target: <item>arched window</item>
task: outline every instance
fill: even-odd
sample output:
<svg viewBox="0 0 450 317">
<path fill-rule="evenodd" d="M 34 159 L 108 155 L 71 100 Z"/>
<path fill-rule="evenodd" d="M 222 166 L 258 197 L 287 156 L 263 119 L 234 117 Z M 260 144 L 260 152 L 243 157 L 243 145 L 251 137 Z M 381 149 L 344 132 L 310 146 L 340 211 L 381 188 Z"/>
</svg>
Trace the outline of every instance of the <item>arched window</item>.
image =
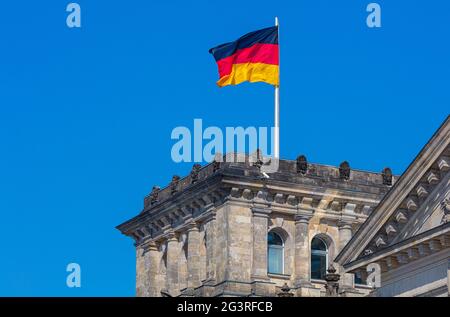
<svg viewBox="0 0 450 317">
<path fill-rule="evenodd" d="M 324 280 L 326 272 L 328 263 L 328 250 L 327 245 L 320 237 L 314 237 L 311 243 L 311 279 L 319 279 Z"/>
<path fill-rule="evenodd" d="M 277 233 L 273 232 L 269 232 L 268 237 L 268 273 L 280 274 L 284 274 L 284 242 L 282 238 Z"/>
</svg>

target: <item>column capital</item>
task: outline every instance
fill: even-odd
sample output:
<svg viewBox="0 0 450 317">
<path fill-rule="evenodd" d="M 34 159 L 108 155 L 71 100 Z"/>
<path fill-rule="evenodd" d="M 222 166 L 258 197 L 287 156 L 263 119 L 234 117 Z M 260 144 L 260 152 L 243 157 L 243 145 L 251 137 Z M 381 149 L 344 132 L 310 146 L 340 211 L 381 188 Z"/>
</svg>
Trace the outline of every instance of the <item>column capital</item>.
<svg viewBox="0 0 450 317">
<path fill-rule="evenodd" d="M 199 230 L 199 224 L 197 222 L 193 221 L 192 221 L 188 223 L 186 227 L 186 231 L 189 233 L 190 232 L 196 231 L 197 233 Z"/>
<path fill-rule="evenodd" d="M 216 219 L 216 207 L 212 207 L 206 212 L 207 214 L 198 221 L 201 221 L 203 223 L 207 223 Z"/>
<path fill-rule="evenodd" d="M 257 207 L 255 206 L 251 208 L 253 217 L 261 217 L 268 218 L 272 211 L 270 208 L 264 207 Z"/>
<path fill-rule="evenodd" d="M 296 214 L 294 218 L 296 224 L 299 223 L 301 223 L 308 224 L 313 215 L 311 214 L 307 214 L 301 213 L 303 214 Z"/>
<path fill-rule="evenodd" d="M 176 234 L 173 230 L 169 230 L 166 234 L 166 238 L 167 242 L 172 242 L 174 241 L 178 242 L 178 240 Z"/>
<path fill-rule="evenodd" d="M 142 245 L 143 251 L 144 249 L 144 254 L 149 251 L 159 251 L 159 245 L 153 240 L 149 240 L 151 241 L 144 242 Z"/>
<path fill-rule="evenodd" d="M 353 219 L 340 219 L 337 223 L 339 230 L 346 229 L 352 229 L 352 226 L 354 222 Z"/>
</svg>

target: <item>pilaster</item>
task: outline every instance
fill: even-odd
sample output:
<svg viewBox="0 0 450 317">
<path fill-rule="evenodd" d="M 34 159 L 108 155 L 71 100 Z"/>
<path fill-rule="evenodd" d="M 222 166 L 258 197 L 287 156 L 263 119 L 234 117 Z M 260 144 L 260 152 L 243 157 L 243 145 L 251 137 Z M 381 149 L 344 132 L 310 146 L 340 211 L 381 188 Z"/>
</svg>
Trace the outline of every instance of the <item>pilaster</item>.
<svg viewBox="0 0 450 317">
<path fill-rule="evenodd" d="M 166 288 L 171 296 L 177 296 L 179 292 L 178 275 L 178 262 L 179 264 L 178 258 L 180 250 L 179 249 L 178 240 L 176 237 L 174 232 L 169 232 L 167 239 L 167 259 Z"/>
<path fill-rule="evenodd" d="M 295 216 L 295 258 L 294 262 L 295 282 L 295 287 L 311 286 L 310 279 L 310 273 L 311 265 L 309 240 L 309 221 L 312 217 L 312 213 L 304 213 Z"/>
<path fill-rule="evenodd" d="M 253 248 L 252 271 L 252 293 L 257 296 L 268 296 L 275 292 L 275 284 L 270 282 L 270 280 L 267 274 L 268 262 L 268 247 L 267 243 L 268 227 L 268 220 L 271 212 L 270 208 L 260 207 L 252 207 L 253 239 Z"/>
<path fill-rule="evenodd" d="M 187 268 L 188 272 L 187 287 L 191 289 L 201 286 L 200 275 L 200 270 L 202 269 L 200 266 L 200 253 L 201 235 L 198 227 L 196 223 L 192 222 L 187 230 L 187 239 L 188 237 L 187 246 L 188 253 L 187 256 Z"/>
<path fill-rule="evenodd" d="M 352 220 L 341 220 L 338 222 L 339 240 L 339 253 L 351 239 L 352 235 Z M 354 274 L 348 273 L 342 273 L 340 281 L 340 289 L 344 292 L 351 292 L 354 288 Z M 337 266 L 340 272 L 343 272 L 343 268 L 338 265 Z"/>
<path fill-rule="evenodd" d="M 146 278 L 148 282 L 145 286 L 147 290 L 145 296 L 153 297 L 157 297 L 161 295 L 161 287 L 160 282 L 158 277 L 159 273 L 160 253 L 157 245 L 155 242 L 151 242 L 145 247 L 145 251 L 144 255 L 146 272 Z"/>
</svg>

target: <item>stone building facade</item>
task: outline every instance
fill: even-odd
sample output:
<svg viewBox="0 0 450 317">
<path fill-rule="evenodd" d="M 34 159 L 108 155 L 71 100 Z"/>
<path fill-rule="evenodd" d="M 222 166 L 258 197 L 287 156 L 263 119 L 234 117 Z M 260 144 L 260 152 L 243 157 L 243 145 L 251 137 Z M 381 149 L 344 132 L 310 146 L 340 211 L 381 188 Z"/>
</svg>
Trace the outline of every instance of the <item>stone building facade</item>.
<svg viewBox="0 0 450 317">
<path fill-rule="evenodd" d="M 182 178 L 174 176 L 170 184 L 162 189 L 155 186 L 149 196 L 145 198 L 143 212 L 117 227 L 122 233 L 134 239 L 136 248 L 136 296 L 276 296 L 283 287 L 295 296 L 325 296 L 323 268 L 329 266 L 397 180 L 387 167 L 380 173 L 353 170 L 346 161 L 337 167 L 309 163 L 303 155 L 295 160 L 280 160 L 278 171 L 266 177 L 260 172 L 260 165 L 246 161 L 238 163 L 224 162 L 214 162 L 203 167 L 195 164 L 189 176 Z M 341 276 L 339 289 L 341 296 L 364 296 L 371 290 L 355 278 L 353 272 L 347 273 L 338 264 L 337 269 Z"/>
</svg>

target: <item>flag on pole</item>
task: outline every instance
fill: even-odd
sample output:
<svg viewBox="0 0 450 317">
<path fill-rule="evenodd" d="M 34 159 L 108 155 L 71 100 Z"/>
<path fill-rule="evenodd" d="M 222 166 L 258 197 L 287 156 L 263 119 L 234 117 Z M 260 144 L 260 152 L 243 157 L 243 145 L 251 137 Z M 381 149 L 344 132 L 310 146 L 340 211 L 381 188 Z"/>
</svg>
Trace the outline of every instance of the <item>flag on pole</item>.
<svg viewBox="0 0 450 317">
<path fill-rule="evenodd" d="M 252 82 L 265 82 L 275 86 L 279 86 L 279 59 L 278 36 L 278 26 L 274 26 L 249 33 L 241 37 L 234 42 L 226 43 L 210 49 L 209 51 L 214 57 L 218 65 L 219 75 L 220 79 L 217 81 L 217 85 L 221 87 L 229 85 L 236 85 L 245 81 Z"/>
</svg>

